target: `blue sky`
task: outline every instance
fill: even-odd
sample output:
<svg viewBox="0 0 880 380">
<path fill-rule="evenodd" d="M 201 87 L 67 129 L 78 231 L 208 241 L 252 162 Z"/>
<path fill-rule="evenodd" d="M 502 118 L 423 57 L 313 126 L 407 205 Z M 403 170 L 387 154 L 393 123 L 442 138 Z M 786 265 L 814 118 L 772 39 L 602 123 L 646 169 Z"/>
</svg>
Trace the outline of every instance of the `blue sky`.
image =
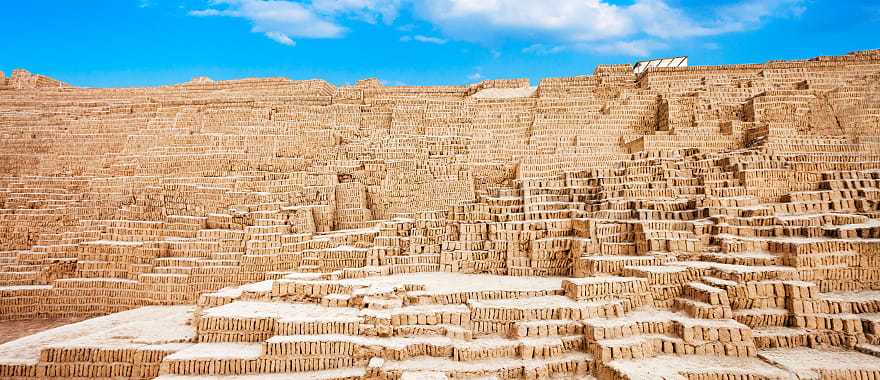
<svg viewBox="0 0 880 380">
<path fill-rule="evenodd" d="M 222 80 L 246 77 L 282 76 L 294 79 L 322 78 L 338 85 L 354 83 L 359 78 L 377 77 L 387 84 L 427 85 L 472 83 L 485 78 L 529 78 L 534 83 L 544 77 L 590 74 L 599 63 L 630 63 L 643 58 L 688 54 L 691 65 L 761 62 L 772 59 L 794 59 L 880 48 L 880 0 L 735 0 L 723 1 L 675 0 L 290 0 L 127 0 L 81 1 L 7 0 L 1 3 L 5 19 L 0 25 L 0 70 L 8 74 L 15 68 L 23 68 L 81 86 L 140 86 L 179 83 L 200 75 Z"/>
</svg>

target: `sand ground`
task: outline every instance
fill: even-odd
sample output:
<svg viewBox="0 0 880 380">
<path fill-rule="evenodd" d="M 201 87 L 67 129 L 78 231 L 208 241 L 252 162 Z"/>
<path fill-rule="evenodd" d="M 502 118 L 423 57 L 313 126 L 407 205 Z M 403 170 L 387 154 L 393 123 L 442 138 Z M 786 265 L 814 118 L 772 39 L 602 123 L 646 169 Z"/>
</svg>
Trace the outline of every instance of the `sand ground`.
<svg viewBox="0 0 880 380">
<path fill-rule="evenodd" d="M 80 321 L 85 318 L 67 318 L 63 319 L 41 319 L 14 321 L 0 321 L 0 344 L 2 344 L 19 338 L 64 325 Z"/>
</svg>

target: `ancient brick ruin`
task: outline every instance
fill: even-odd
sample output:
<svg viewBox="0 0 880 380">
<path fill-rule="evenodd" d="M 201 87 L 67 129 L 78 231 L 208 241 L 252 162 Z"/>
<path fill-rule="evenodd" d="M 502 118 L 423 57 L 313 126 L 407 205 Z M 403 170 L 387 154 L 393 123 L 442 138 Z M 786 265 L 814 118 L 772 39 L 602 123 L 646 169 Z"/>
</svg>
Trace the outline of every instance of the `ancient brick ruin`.
<svg viewBox="0 0 880 380">
<path fill-rule="evenodd" d="M 0 378 L 146 378 L 325 379 L 567 378 L 584 379 L 880 379 L 880 49 L 799 61 L 775 61 L 761 64 L 650 69 L 637 76 L 630 65 L 601 65 L 589 76 L 544 79 L 534 88 L 525 80 L 490 80 L 467 86 L 387 87 L 372 79 L 339 88 L 321 80 L 256 79 L 217 81 L 204 78 L 165 88 L 83 89 L 21 70 L 0 78 L 0 320 L 96 317 L 0 345 Z"/>
</svg>

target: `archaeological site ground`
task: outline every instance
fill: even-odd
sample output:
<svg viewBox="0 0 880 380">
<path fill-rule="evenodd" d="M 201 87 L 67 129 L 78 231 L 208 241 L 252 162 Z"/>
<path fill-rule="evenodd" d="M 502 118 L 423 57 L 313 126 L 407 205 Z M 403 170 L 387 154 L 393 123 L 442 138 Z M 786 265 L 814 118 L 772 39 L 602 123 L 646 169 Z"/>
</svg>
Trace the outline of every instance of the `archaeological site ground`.
<svg viewBox="0 0 880 380">
<path fill-rule="evenodd" d="M 804 60 L 728 66 L 654 67 L 638 73 L 631 64 L 597 66 L 591 75 L 543 79 L 534 87 L 526 80 L 487 80 L 467 86 L 386 86 L 368 79 L 351 86 L 335 86 L 321 80 L 253 79 L 219 81 L 201 77 L 180 85 L 146 88 L 80 88 L 22 70 L 0 75 L 0 334 L 0 379 L 408 379 L 677 379 L 700 380 L 815 379 L 880 379 L 880 49 Z"/>
</svg>

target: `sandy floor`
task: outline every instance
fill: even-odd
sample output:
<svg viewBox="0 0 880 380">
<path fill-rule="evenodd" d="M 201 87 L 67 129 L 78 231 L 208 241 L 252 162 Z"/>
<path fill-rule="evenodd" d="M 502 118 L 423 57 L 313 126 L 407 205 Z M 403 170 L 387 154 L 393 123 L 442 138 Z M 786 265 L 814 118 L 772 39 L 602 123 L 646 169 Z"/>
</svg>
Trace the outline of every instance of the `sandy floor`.
<svg viewBox="0 0 880 380">
<path fill-rule="evenodd" d="M 8 342 L 29 335 L 53 328 L 83 320 L 83 318 L 75 318 L 71 319 L 42 319 L 15 321 L 0 321 L 0 344 Z"/>
<path fill-rule="evenodd" d="M 44 321 L 40 332 L 34 331 L 17 333 L 20 335 L 31 334 L 12 341 L 0 344 L 0 363 L 32 364 L 39 360 L 41 350 L 48 347 L 111 347 L 118 348 L 135 347 L 143 350 L 158 349 L 169 351 L 176 351 L 183 347 L 195 336 L 195 329 L 188 325 L 194 306 L 149 306 L 67 324 L 54 326 L 50 330 Z M 0 323 L 4 331 L 12 331 L 16 328 L 11 323 L 8 327 Z"/>
</svg>

